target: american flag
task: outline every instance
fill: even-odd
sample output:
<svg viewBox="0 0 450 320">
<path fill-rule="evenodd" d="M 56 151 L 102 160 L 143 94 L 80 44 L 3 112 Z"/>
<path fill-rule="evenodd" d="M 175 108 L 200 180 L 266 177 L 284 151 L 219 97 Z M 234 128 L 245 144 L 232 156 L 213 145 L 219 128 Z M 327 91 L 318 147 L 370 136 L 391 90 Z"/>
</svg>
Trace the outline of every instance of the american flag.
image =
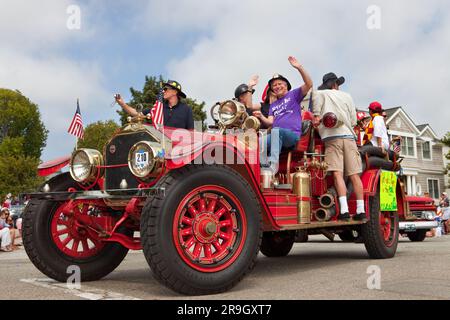
<svg viewBox="0 0 450 320">
<path fill-rule="evenodd" d="M 156 129 L 158 125 L 163 125 L 164 120 L 163 111 L 163 89 L 161 88 L 158 95 L 154 105 L 151 111 L 151 116 L 153 125 L 154 125 Z"/>
<path fill-rule="evenodd" d="M 83 124 L 79 105 L 79 101 L 77 98 L 77 109 L 68 130 L 68 133 L 76 136 L 81 139 L 83 139 L 84 133 Z"/>
<path fill-rule="evenodd" d="M 400 138 L 396 138 L 395 140 L 394 138 L 393 145 L 393 151 L 398 154 L 402 153 L 401 152 L 401 140 Z"/>
</svg>

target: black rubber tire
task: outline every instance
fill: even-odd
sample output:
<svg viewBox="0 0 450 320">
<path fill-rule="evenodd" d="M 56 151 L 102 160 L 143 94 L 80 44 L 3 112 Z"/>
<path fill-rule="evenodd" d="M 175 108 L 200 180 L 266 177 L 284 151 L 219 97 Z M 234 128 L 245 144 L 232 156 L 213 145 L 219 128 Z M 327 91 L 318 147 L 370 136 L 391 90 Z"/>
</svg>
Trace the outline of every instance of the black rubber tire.
<svg viewBox="0 0 450 320">
<path fill-rule="evenodd" d="M 98 254 L 92 257 L 84 259 L 77 259 L 66 255 L 58 249 L 51 237 L 51 232 L 50 225 L 53 213 L 61 203 L 52 201 L 34 199 L 29 202 L 24 211 L 23 218 L 23 245 L 28 256 L 31 261 L 42 273 L 55 280 L 65 283 L 72 274 L 67 273 L 69 266 L 78 266 L 80 269 L 80 277 L 81 281 L 93 281 L 101 279 L 116 269 L 128 253 L 128 249 L 117 243 L 108 243 L 104 247 Z M 67 173 L 65 177 L 58 177 L 50 187 L 52 191 L 65 191 L 69 188 L 77 188 L 78 186 Z"/>
<path fill-rule="evenodd" d="M 344 242 L 355 242 L 358 237 L 354 235 L 354 231 L 352 230 L 346 230 L 338 234 L 339 238 Z"/>
<path fill-rule="evenodd" d="M 308 230 L 297 230 L 296 233 L 295 238 L 295 242 L 298 243 L 304 243 L 308 242 L 309 238 Z"/>
<path fill-rule="evenodd" d="M 380 195 L 379 186 L 376 195 L 369 197 L 370 205 L 369 203 L 370 217 L 369 221 L 361 226 L 361 235 L 366 249 L 371 259 L 388 259 L 394 257 L 397 249 L 399 236 L 399 220 L 397 212 L 394 215 L 394 220 L 393 224 L 394 228 L 393 237 L 393 241 L 391 246 L 387 246 L 380 229 L 380 201 L 379 199 Z"/>
<path fill-rule="evenodd" d="M 362 157 L 364 158 L 366 154 L 370 157 L 378 157 L 384 159 L 385 157 L 380 148 L 376 147 L 375 147 L 372 145 L 366 145 L 364 146 L 359 148 L 359 151 Z M 396 154 L 393 151 L 389 150 L 388 151 L 389 158 L 392 162 Z"/>
<path fill-rule="evenodd" d="M 416 230 L 415 232 L 407 233 L 407 235 L 410 241 L 415 242 L 421 242 L 425 240 L 427 231 L 430 231 L 428 230 L 424 230 L 420 229 L 422 230 Z"/>
<path fill-rule="evenodd" d="M 395 171 L 394 163 L 392 161 L 388 161 L 384 159 L 376 157 L 370 157 L 368 161 L 369 168 L 372 169 L 381 169 L 389 171 Z"/>
<path fill-rule="evenodd" d="M 292 248 L 295 241 L 295 232 L 289 231 L 285 231 L 281 232 L 265 232 L 263 235 L 260 252 L 267 257 L 284 257 L 288 255 Z"/>
<path fill-rule="evenodd" d="M 261 243 L 262 233 L 262 224 L 261 207 L 252 188 L 244 178 L 234 170 L 222 165 L 189 165 L 175 171 L 169 172 L 156 186 L 165 189 L 165 195 L 159 194 L 149 199 L 142 210 L 141 221 L 141 236 L 144 254 L 155 278 L 162 284 L 179 293 L 189 295 L 201 295 L 214 294 L 226 291 L 233 287 L 247 274 L 254 268 Z M 247 236 L 241 253 L 231 265 L 225 269 L 215 272 L 202 272 L 191 267 L 180 257 L 173 240 L 173 220 L 180 201 L 192 190 L 205 185 L 215 185 L 227 188 L 241 202 L 247 221 Z"/>
</svg>

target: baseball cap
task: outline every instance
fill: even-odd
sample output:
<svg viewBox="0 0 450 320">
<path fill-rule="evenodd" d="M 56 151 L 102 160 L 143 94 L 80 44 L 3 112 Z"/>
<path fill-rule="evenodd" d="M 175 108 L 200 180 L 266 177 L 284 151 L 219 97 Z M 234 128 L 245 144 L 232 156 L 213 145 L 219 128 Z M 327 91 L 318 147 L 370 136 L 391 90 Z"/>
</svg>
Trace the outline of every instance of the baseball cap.
<svg viewBox="0 0 450 320">
<path fill-rule="evenodd" d="M 369 106 L 369 110 L 375 112 L 380 113 L 384 111 L 382 106 L 380 102 L 374 101 L 376 102 L 372 102 Z"/>
</svg>

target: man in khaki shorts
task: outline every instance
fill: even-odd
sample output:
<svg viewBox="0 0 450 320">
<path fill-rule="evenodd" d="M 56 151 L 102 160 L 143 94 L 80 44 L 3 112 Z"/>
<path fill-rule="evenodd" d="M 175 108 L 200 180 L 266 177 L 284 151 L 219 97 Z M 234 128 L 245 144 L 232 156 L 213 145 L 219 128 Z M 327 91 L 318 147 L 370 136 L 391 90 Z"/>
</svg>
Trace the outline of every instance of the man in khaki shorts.
<svg viewBox="0 0 450 320">
<path fill-rule="evenodd" d="M 343 77 L 338 78 L 334 73 L 329 73 L 323 77 L 323 84 L 319 87 L 319 91 L 315 92 L 313 104 L 314 124 L 318 129 L 325 146 L 325 160 L 329 166 L 328 171 L 332 172 L 336 189 L 339 199 L 340 213 L 338 217 L 339 220 L 349 220 L 350 216 L 347 199 L 347 188 L 344 180 L 344 176 L 349 178 L 352 183 L 357 202 L 357 211 L 354 220 L 365 220 L 365 211 L 362 182 L 359 175 L 362 171 L 362 163 L 356 142 L 356 136 L 353 129 L 357 125 L 356 109 L 352 97 L 348 94 L 339 90 L 339 86 L 346 82 Z M 334 122 L 323 124 L 329 121 L 328 117 L 322 118 L 327 114 L 335 114 Z"/>
</svg>

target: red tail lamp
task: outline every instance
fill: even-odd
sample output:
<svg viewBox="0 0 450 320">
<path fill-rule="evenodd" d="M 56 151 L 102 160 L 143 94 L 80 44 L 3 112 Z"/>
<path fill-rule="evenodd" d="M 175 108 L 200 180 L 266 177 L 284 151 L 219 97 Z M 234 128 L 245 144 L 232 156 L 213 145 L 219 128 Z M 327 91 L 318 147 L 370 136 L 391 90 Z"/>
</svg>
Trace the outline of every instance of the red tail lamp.
<svg viewBox="0 0 450 320">
<path fill-rule="evenodd" d="M 336 114 L 329 112 L 324 115 L 322 120 L 323 124 L 326 128 L 335 128 L 338 122 L 338 120 Z"/>
</svg>

